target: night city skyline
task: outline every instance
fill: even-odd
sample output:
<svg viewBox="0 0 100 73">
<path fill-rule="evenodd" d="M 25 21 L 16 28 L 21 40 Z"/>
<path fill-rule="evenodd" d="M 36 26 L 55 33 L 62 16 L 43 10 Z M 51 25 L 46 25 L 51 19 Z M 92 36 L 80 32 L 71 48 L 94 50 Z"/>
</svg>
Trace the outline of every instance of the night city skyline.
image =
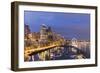
<svg viewBox="0 0 100 73">
<path fill-rule="evenodd" d="M 60 34 L 66 38 L 72 39 L 74 37 L 80 40 L 89 40 L 90 38 L 90 16 L 89 14 L 77 13 L 69 13 L 53 12 L 49 12 L 33 11 L 24 11 L 24 24 L 28 24 L 29 25 L 32 32 L 39 32 L 40 30 L 41 23 L 42 24 L 46 24 L 46 25 L 51 27 L 53 31 L 57 33 L 58 34 Z"/>
</svg>

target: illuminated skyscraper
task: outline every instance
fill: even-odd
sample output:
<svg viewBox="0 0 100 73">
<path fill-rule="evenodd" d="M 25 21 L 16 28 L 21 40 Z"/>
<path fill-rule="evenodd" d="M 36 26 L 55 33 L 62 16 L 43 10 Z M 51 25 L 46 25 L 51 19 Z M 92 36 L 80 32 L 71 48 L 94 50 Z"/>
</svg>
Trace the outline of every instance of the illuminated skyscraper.
<svg viewBox="0 0 100 73">
<path fill-rule="evenodd" d="M 26 25 L 25 24 L 24 29 L 25 38 L 28 38 L 28 34 L 32 33 L 31 32 L 29 26 L 30 25 Z"/>
<path fill-rule="evenodd" d="M 41 25 L 40 36 L 40 40 L 42 41 L 46 41 L 47 40 L 48 32 L 47 31 L 48 27 L 44 24 Z"/>
</svg>

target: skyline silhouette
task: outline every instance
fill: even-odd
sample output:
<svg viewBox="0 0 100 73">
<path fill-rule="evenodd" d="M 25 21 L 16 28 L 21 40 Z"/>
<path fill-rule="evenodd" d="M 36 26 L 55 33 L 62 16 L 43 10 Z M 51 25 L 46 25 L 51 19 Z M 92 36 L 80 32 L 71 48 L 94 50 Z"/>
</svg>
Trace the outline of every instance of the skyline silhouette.
<svg viewBox="0 0 100 73">
<path fill-rule="evenodd" d="M 46 24 L 46 25 L 51 27 L 53 31 L 57 33 L 58 34 L 60 34 L 66 38 L 69 38 L 70 39 L 74 37 L 80 40 L 90 40 L 90 14 L 76 13 L 68 13 L 54 12 L 50 12 L 34 11 L 24 11 L 24 24 L 25 24 L 29 25 L 31 32 L 39 32 L 40 30 L 41 23 L 42 24 Z"/>
</svg>

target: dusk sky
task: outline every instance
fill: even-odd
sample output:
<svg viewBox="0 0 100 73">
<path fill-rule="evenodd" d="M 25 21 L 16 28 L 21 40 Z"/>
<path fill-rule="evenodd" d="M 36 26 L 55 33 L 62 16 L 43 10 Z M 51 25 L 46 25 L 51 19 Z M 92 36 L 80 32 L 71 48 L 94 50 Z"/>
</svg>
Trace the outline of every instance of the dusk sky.
<svg viewBox="0 0 100 73">
<path fill-rule="evenodd" d="M 90 38 L 90 14 L 76 13 L 68 13 L 54 12 L 50 12 L 34 11 L 24 11 L 24 24 L 29 25 L 31 30 L 31 32 L 38 32 L 40 31 L 40 27 L 42 24 L 46 24 L 46 25 L 51 27 L 53 31 L 57 33 L 58 34 L 60 34 L 66 38 L 70 39 L 75 38 L 79 40 L 89 40 Z"/>
</svg>

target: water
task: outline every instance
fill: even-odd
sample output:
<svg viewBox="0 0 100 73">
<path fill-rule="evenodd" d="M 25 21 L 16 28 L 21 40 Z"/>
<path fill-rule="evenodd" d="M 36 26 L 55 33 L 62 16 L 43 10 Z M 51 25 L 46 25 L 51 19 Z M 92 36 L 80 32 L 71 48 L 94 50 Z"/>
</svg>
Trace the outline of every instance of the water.
<svg viewBox="0 0 100 73">
<path fill-rule="evenodd" d="M 90 51 L 89 47 L 87 48 L 83 48 L 81 49 L 67 46 L 63 47 L 58 47 L 52 48 L 49 50 L 35 54 L 36 55 L 31 55 L 30 58 L 29 62 L 30 61 L 41 61 L 54 60 L 63 60 L 76 59 L 83 59 L 90 58 Z"/>
</svg>

